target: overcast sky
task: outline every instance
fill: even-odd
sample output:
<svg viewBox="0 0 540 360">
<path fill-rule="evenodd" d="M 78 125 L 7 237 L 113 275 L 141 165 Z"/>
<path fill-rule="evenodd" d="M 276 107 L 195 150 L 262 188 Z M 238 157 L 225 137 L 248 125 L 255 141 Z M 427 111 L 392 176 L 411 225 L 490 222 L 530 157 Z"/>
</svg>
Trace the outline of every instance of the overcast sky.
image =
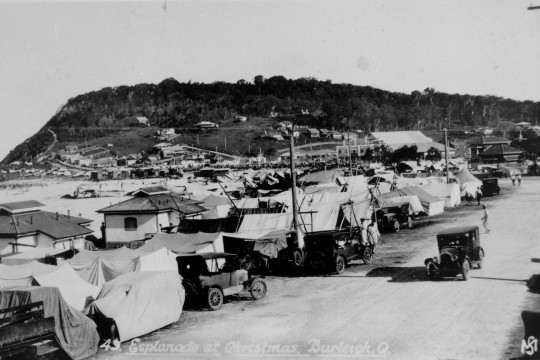
<svg viewBox="0 0 540 360">
<path fill-rule="evenodd" d="M 251 1 L 59 2 L 6 3 L 0 2 L 0 160 L 14 147 L 40 129 L 68 99 L 79 94 L 111 86 L 157 83 L 171 76 L 182 82 L 190 80 L 200 82 L 251 80 L 258 74 L 268 77 L 282 75 L 288 78 L 311 77 L 341 83 L 368 85 L 391 91 L 409 92 L 432 87 L 441 92 L 484 95 L 488 94 L 517 99 L 540 101 L 540 11 L 526 11 L 531 1 L 513 0 L 455 0 L 443 1 L 433 0 L 275 1 L 269 0 Z"/>
</svg>

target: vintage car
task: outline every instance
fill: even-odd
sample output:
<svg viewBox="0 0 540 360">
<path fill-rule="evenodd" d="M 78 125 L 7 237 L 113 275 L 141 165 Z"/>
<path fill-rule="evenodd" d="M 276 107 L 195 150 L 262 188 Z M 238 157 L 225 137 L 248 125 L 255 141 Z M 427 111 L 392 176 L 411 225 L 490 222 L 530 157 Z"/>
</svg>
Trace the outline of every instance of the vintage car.
<svg viewBox="0 0 540 360">
<path fill-rule="evenodd" d="M 441 276 L 456 276 L 461 273 L 464 280 L 468 280 L 469 276 L 469 270 L 474 266 L 480 269 L 483 265 L 484 251 L 480 244 L 479 230 L 477 226 L 462 226 L 449 228 L 441 231 L 437 234 L 437 239 L 439 251 L 439 257 L 429 258 L 425 260 L 425 266 L 426 274 L 429 279 L 433 280 Z"/>
<path fill-rule="evenodd" d="M 216 310 L 221 309 L 225 296 L 237 295 L 243 292 L 249 292 L 255 300 L 261 299 L 266 295 L 267 287 L 265 282 L 261 277 L 257 276 L 249 277 L 247 270 L 241 269 L 239 267 L 237 256 L 233 254 L 221 253 L 204 253 L 200 254 L 189 254 L 177 256 L 177 260 L 179 272 L 183 279 L 183 285 L 186 291 L 186 300 L 192 303 L 197 300 L 203 300 L 211 310 Z"/>
<path fill-rule="evenodd" d="M 482 180 L 483 185 L 482 186 L 481 191 L 482 189 L 483 196 L 488 196 L 499 195 L 500 191 L 500 187 L 498 185 L 498 179 L 493 177 L 489 178 L 486 178 Z"/>
<path fill-rule="evenodd" d="M 350 261 L 362 259 L 365 264 L 369 264 L 373 257 L 373 245 L 365 246 L 361 244 L 359 227 L 348 230 L 314 232 L 306 234 L 304 239 L 305 243 L 305 255 L 306 253 L 305 263 L 313 270 L 331 269 L 339 274 L 343 273 Z"/>
<path fill-rule="evenodd" d="M 392 231 L 398 232 L 403 225 L 407 226 L 408 228 L 412 228 L 413 224 L 412 216 L 409 212 L 409 207 L 408 203 L 403 205 L 381 208 L 376 211 L 377 222 L 379 229 L 383 230 Z"/>
</svg>

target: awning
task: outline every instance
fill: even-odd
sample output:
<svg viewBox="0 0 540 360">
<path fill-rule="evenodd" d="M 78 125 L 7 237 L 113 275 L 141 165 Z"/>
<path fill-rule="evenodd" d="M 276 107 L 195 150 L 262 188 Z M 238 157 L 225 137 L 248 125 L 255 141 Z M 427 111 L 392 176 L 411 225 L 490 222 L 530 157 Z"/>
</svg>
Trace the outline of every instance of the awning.
<svg viewBox="0 0 540 360">
<path fill-rule="evenodd" d="M 519 157 L 519 155 L 504 155 L 503 157 L 505 161 L 510 162 L 514 162 L 518 161 Z"/>
</svg>

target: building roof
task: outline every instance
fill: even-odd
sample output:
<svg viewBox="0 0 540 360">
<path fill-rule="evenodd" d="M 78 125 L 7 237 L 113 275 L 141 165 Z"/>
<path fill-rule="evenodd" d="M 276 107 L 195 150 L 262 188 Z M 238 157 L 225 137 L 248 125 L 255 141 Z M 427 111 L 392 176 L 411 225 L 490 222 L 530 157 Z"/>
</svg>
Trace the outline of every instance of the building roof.
<svg viewBox="0 0 540 360">
<path fill-rule="evenodd" d="M 153 186 L 149 187 L 145 187 L 134 191 L 131 195 L 135 196 L 140 195 L 144 196 L 161 194 L 166 193 L 171 193 L 169 192 L 171 191 L 164 187 L 160 186 Z"/>
<path fill-rule="evenodd" d="M 516 148 L 503 144 L 497 144 L 493 145 L 490 145 L 483 151 L 478 155 L 482 157 L 489 156 L 495 156 L 514 155 L 518 155 L 522 153 L 522 151 Z"/>
<path fill-rule="evenodd" d="M 371 135 L 377 139 L 385 143 L 386 145 L 391 146 L 395 144 L 411 145 L 415 144 L 417 145 L 420 143 L 431 143 L 434 141 L 432 139 L 426 136 L 420 131 L 394 131 L 392 132 L 371 132 Z"/>
<path fill-rule="evenodd" d="M 37 201 L 33 200 L 28 200 L 30 201 L 24 201 L 5 203 L 0 204 L 0 210 L 4 210 L 9 213 L 13 214 L 14 213 L 18 213 L 31 211 L 35 211 L 37 208 L 45 206 L 45 205 Z"/>
<path fill-rule="evenodd" d="M 93 221 L 89 219 L 59 214 L 43 211 L 35 211 L 37 212 L 9 215 L 0 215 L 0 237 L 16 237 L 20 235 L 29 234 L 40 232 L 45 234 L 54 239 L 63 239 L 92 233 L 93 231 L 80 224 L 87 224 Z"/>
<path fill-rule="evenodd" d="M 499 137 L 491 136 L 482 136 L 471 141 L 471 144 L 487 145 L 492 144 L 509 144 L 511 141 L 507 139 Z"/>
<path fill-rule="evenodd" d="M 162 194 L 143 196 L 138 196 L 96 211 L 99 213 L 121 213 L 126 214 L 149 213 L 157 213 L 165 211 L 177 211 L 185 215 L 195 214 L 205 212 L 205 208 L 199 205 L 201 202 L 193 200 L 188 200 L 176 195 L 168 193 L 169 194 Z"/>
<path fill-rule="evenodd" d="M 96 147 L 98 148 L 93 148 L 85 150 L 81 150 L 81 154 L 85 156 L 86 156 L 103 153 L 104 152 L 108 152 L 110 151 L 101 147 Z"/>
<path fill-rule="evenodd" d="M 203 199 L 203 204 L 201 204 L 205 207 L 212 207 L 226 205 L 231 205 L 231 201 L 227 197 L 221 196 L 214 194 L 210 194 L 210 195 Z"/>
</svg>

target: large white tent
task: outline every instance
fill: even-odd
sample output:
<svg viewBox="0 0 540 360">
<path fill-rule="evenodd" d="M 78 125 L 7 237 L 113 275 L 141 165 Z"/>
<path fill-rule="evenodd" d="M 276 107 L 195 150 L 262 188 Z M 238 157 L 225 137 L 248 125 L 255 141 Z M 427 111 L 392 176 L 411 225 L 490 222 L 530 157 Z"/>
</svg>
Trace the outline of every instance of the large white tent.
<svg viewBox="0 0 540 360">
<path fill-rule="evenodd" d="M 451 208 L 457 206 L 461 204 L 461 200 L 460 189 L 459 185 L 455 183 L 446 184 L 434 183 L 423 185 L 419 187 L 426 192 L 436 197 L 445 201 L 445 208 Z"/>
</svg>

